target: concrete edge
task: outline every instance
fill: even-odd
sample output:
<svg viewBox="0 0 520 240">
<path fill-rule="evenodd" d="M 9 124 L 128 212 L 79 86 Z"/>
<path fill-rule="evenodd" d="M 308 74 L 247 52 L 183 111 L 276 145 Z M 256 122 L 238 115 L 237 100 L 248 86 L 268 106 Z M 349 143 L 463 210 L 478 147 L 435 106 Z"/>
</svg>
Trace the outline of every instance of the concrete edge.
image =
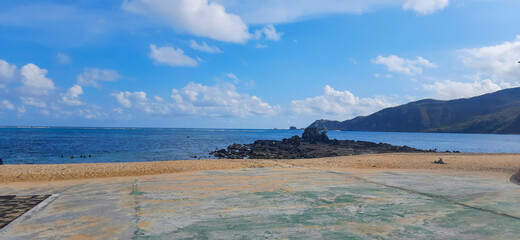
<svg viewBox="0 0 520 240">
<path fill-rule="evenodd" d="M 0 230 L 0 234 L 2 234 L 8 231 L 11 227 L 28 219 L 33 215 L 39 212 L 40 211 L 57 198 L 61 194 L 53 194 L 35 206 L 28 211 L 23 214 L 5 226 L 1 229 Z"/>
</svg>

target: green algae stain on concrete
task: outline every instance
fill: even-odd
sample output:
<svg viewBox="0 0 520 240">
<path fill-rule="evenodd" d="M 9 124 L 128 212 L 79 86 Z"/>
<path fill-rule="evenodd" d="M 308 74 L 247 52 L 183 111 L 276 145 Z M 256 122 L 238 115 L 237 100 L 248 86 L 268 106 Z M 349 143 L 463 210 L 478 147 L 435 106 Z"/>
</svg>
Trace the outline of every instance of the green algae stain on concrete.
<svg viewBox="0 0 520 240">
<path fill-rule="evenodd" d="M 81 231 L 96 233 L 107 231 L 102 228 L 113 223 L 131 225 L 120 233 L 104 235 L 104 238 L 137 239 L 344 239 L 516 239 L 520 232 L 520 220 L 495 213 L 504 212 L 516 216 L 515 206 L 520 206 L 518 186 L 487 179 L 456 177 L 437 174 L 400 174 L 395 172 L 367 174 L 339 174 L 303 168 L 283 169 L 266 169 L 218 171 L 170 175 L 160 178 L 139 178 L 139 181 L 129 180 L 111 185 L 81 186 L 63 193 L 62 198 L 36 216 L 26 221 L 17 232 L 7 232 L 9 239 L 45 238 L 53 235 L 35 227 L 44 224 L 46 231 L 72 229 L 72 225 L 61 220 L 82 215 L 94 215 L 106 222 L 92 227 L 87 227 Z M 27 229 L 38 229 L 36 233 Z M 87 195 L 88 201 L 81 200 Z"/>
<path fill-rule="evenodd" d="M 381 239 L 394 238 L 405 239 L 430 238 L 453 239 L 466 239 L 485 238 L 498 234 L 506 239 L 520 233 L 520 221 L 512 222 L 502 216 L 498 216 L 426 196 L 367 182 L 351 179 L 342 183 L 341 178 L 349 178 L 348 174 L 342 176 L 316 171 L 293 171 L 289 174 L 278 171 L 257 170 L 253 171 L 234 171 L 231 176 L 246 175 L 252 178 L 259 175 L 266 178 L 262 181 L 256 182 L 252 181 L 248 182 L 251 192 L 214 192 L 195 200 L 201 204 L 189 210 L 199 217 L 184 216 L 191 224 L 176 224 L 182 217 L 170 223 L 172 231 L 147 232 L 148 237 L 163 239 L 173 238 L 180 239 L 188 238 L 205 239 L 251 239 L 266 238 L 297 239 L 302 238 Z M 279 182 L 273 190 L 261 191 L 264 182 Z M 214 182 L 216 189 L 227 182 L 218 183 Z M 320 179 L 311 183 L 304 179 Z M 179 212 L 187 208 L 179 206 Z M 209 173 L 205 178 L 212 178 Z M 219 177 L 226 176 L 220 172 Z M 406 184 L 407 178 L 401 180 Z M 255 183 L 259 189 L 255 191 Z"/>
<path fill-rule="evenodd" d="M 130 193 L 128 194 L 131 195 L 142 195 L 145 193 L 140 191 L 139 192 L 137 185 L 137 180 L 134 180 L 132 187 L 132 189 Z"/>
</svg>

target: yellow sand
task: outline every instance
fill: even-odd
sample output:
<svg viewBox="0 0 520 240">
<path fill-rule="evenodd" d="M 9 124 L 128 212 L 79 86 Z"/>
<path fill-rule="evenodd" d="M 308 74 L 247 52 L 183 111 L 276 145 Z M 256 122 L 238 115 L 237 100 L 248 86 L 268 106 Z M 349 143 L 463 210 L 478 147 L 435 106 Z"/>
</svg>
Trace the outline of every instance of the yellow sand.
<svg viewBox="0 0 520 240">
<path fill-rule="evenodd" d="M 113 177 L 150 175 L 186 172 L 266 167 L 282 167 L 295 166 L 325 169 L 353 168 L 358 169 L 415 169 L 438 170 L 444 171 L 449 170 L 456 170 L 507 174 L 512 175 L 520 169 L 520 154 L 455 154 L 433 153 L 395 153 L 391 154 L 374 154 L 313 159 L 275 160 L 189 160 L 131 163 L 99 163 L 77 164 L 35 165 L 6 165 L 0 166 L 0 183 L 17 182 L 33 182 Z M 447 164 L 442 165 L 432 164 L 432 162 L 442 157 Z"/>
</svg>

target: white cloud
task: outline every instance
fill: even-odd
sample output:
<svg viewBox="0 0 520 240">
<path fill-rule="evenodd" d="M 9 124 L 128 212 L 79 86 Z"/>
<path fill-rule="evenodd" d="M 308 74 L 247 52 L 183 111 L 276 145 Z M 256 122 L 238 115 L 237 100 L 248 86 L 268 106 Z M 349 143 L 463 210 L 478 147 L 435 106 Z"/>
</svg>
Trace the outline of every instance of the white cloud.
<svg viewBox="0 0 520 240">
<path fill-rule="evenodd" d="M 20 99 L 24 105 L 35 106 L 33 107 L 43 108 L 47 107 L 47 103 L 46 103 L 42 101 L 38 98 L 32 97 L 25 97 L 21 96 Z"/>
<path fill-rule="evenodd" d="M 17 112 L 20 114 L 24 114 L 26 111 L 26 110 L 25 106 L 21 106 L 17 108 Z"/>
<path fill-rule="evenodd" d="M 419 56 L 415 60 L 405 59 L 395 55 L 391 55 L 386 57 L 379 55 L 378 57 L 372 60 L 372 64 L 379 64 L 383 65 L 387 67 L 388 71 L 393 72 L 409 75 L 411 76 L 416 75 L 421 75 L 424 68 L 436 68 L 437 65 L 424 58 Z"/>
<path fill-rule="evenodd" d="M 207 0 L 179 0 L 175 1 L 165 0 L 132 0 L 123 2 L 122 8 L 127 11 L 157 19 L 171 26 L 178 32 L 185 32 L 196 36 L 205 37 L 221 41 L 239 43 L 245 43 L 250 37 L 247 24 L 242 21 L 241 17 L 227 12 L 225 8 L 220 4 L 214 1 L 210 2 Z"/>
<path fill-rule="evenodd" d="M 385 97 L 363 98 L 358 97 L 348 91 L 337 91 L 327 84 L 324 88 L 323 95 L 305 99 L 306 100 L 297 100 L 291 101 L 291 109 L 293 113 L 303 115 L 324 115 L 339 118 L 348 118 L 360 115 L 366 115 L 385 108 L 396 105 L 387 100 Z"/>
<path fill-rule="evenodd" d="M 69 56 L 65 54 L 59 53 L 58 53 L 56 57 L 59 63 L 63 64 L 67 64 L 71 62 L 71 60 Z"/>
<path fill-rule="evenodd" d="M 32 110 L 36 113 L 44 115 L 59 117 L 70 116 L 93 116 L 94 112 L 101 112 L 93 105 L 88 105 L 80 101 L 79 96 L 84 92 L 80 84 L 76 84 L 62 93 L 56 92 L 60 90 L 56 88 L 52 79 L 47 77 L 48 71 L 37 66 L 35 64 L 29 63 L 24 66 L 14 73 L 16 76 L 16 80 L 20 82 L 21 86 L 18 90 L 18 102 L 16 102 L 18 114 L 23 114 Z M 94 79 L 107 81 L 111 79 L 115 76 L 111 70 L 87 69 L 82 76 L 89 76 Z M 0 108 L 15 109 L 14 104 L 8 100 L 0 101 Z M 78 106 L 81 105 L 86 105 L 86 109 L 77 109 L 71 110 L 70 106 Z M 27 108 L 30 106 L 38 109 Z M 82 114 L 89 112 L 91 114 Z M 80 82 L 85 82 L 80 79 Z"/>
<path fill-rule="evenodd" d="M 263 49 L 264 48 L 268 48 L 268 45 L 262 44 L 257 44 L 256 43 L 255 48 Z"/>
<path fill-rule="evenodd" d="M 7 100 L 4 100 L 0 101 L 0 109 L 14 110 L 13 109 L 15 108 L 13 104 Z"/>
<path fill-rule="evenodd" d="M 7 82 L 12 81 L 16 79 L 16 72 L 17 68 L 15 65 L 9 64 L 9 63 L 5 61 L 0 59 L 0 82 Z"/>
<path fill-rule="evenodd" d="M 52 80 L 46 77 L 46 74 L 49 72 L 45 69 L 42 69 L 35 65 L 31 63 L 22 67 L 20 71 L 21 77 L 21 81 L 23 85 L 21 88 L 22 92 L 33 95 L 48 95 L 49 91 L 56 89 Z"/>
<path fill-rule="evenodd" d="M 221 117 L 244 117 L 256 115 L 259 116 L 268 116 L 276 114 L 280 110 L 280 106 L 272 106 L 255 96 L 238 93 L 233 84 L 224 84 L 212 86 L 208 86 L 200 84 L 190 83 L 182 89 L 173 89 L 170 102 L 158 96 L 154 96 L 154 100 L 147 98 L 146 92 L 117 92 L 110 95 L 116 98 L 121 107 L 113 110 L 119 114 L 123 114 L 126 111 L 135 111 L 148 114 L 165 116 L 166 115 L 191 115 Z"/>
<path fill-rule="evenodd" d="M 171 97 L 174 101 L 175 108 L 182 113 L 189 114 L 216 116 L 225 116 L 244 117 L 254 115 L 267 116 L 276 114 L 279 110 L 279 106 L 272 106 L 255 96 L 251 96 L 247 94 L 242 94 L 237 92 L 234 84 L 226 84 L 211 86 L 207 86 L 200 84 L 190 83 L 182 89 L 173 89 Z"/>
<path fill-rule="evenodd" d="M 112 82 L 116 81 L 122 77 L 114 70 L 107 69 L 89 68 L 85 68 L 83 73 L 79 74 L 77 77 L 77 84 L 81 86 L 89 86 L 100 87 L 99 82 L 105 81 L 106 82 Z"/>
<path fill-rule="evenodd" d="M 151 51 L 149 55 L 156 63 L 160 63 L 175 67 L 178 66 L 197 66 L 198 62 L 194 59 L 188 56 L 184 55 L 183 49 L 176 49 L 172 47 L 156 47 L 153 43 L 150 47 Z"/>
<path fill-rule="evenodd" d="M 127 92 L 123 92 L 113 93 L 110 95 L 115 97 L 119 104 L 126 108 L 129 108 L 133 106 L 142 106 L 146 105 L 147 100 L 146 93 L 142 91 L 136 92 L 131 92 L 125 91 Z"/>
<path fill-rule="evenodd" d="M 336 0 L 249 0 L 245 1 L 229 0 L 214 0 L 220 3 L 230 11 L 239 15 L 249 24 L 270 24 L 285 23 L 322 17 L 333 14 L 359 14 L 379 9 L 390 8 L 403 8 L 407 0 L 350 0 L 346 1 Z M 409 5 L 410 10 L 426 12 L 444 9 L 443 2 L 448 2 L 448 0 L 422 0 L 424 5 L 408 3 L 407 9 Z"/>
<path fill-rule="evenodd" d="M 192 49 L 208 53 L 222 53 L 222 52 L 218 47 L 214 46 L 210 46 L 205 42 L 200 43 L 202 44 L 197 43 L 195 40 L 191 40 L 190 42 L 190 46 Z"/>
<path fill-rule="evenodd" d="M 165 101 L 162 97 L 154 96 L 155 102 L 148 98 L 146 93 L 142 91 L 138 91 L 134 92 L 125 91 L 111 94 L 111 96 L 115 97 L 117 101 L 123 108 L 115 108 L 114 111 L 119 114 L 123 114 L 126 111 L 131 111 L 129 112 L 136 111 L 142 113 L 154 115 L 161 115 L 163 116 L 168 114 L 173 113 L 173 105 Z"/>
<path fill-rule="evenodd" d="M 449 4 L 449 0 L 407 0 L 403 5 L 403 9 L 406 10 L 412 10 L 418 13 L 423 15 L 430 14 L 443 9 L 447 7 Z"/>
<path fill-rule="evenodd" d="M 239 79 L 235 74 L 231 73 L 227 73 L 226 76 L 231 79 L 232 79 L 235 84 L 237 84 L 239 81 Z"/>
<path fill-rule="evenodd" d="M 497 78 L 499 79 L 520 82 L 520 65 L 518 62 L 520 59 L 520 34 L 513 42 L 505 42 L 501 44 L 493 46 L 487 46 L 479 48 L 465 49 L 460 51 L 463 55 L 461 56 L 463 63 L 467 66 L 479 72 L 477 73 L 488 75 L 493 78 Z"/>
<path fill-rule="evenodd" d="M 83 94 L 83 90 L 81 86 L 76 84 L 67 90 L 67 92 L 63 95 L 62 99 L 63 103 L 74 106 L 83 105 L 84 103 L 79 100 L 79 95 Z"/>
<path fill-rule="evenodd" d="M 162 102 L 164 99 L 162 97 L 158 96 L 154 96 L 154 99 L 158 102 Z"/>
<path fill-rule="evenodd" d="M 482 80 L 476 80 L 473 82 L 457 82 L 449 80 L 442 81 L 436 82 L 432 84 L 424 84 L 423 87 L 426 91 L 433 93 L 433 97 L 440 99 L 447 100 L 451 99 L 472 97 L 501 90 L 502 86 L 488 79 Z"/>
<path fill-rule="evenodd" d="M 264 35 L 267 40 L 275 41 L 279 41 L 280 40 L 283 33 L 278 33 L 275 28 L 272 24 L 269 24 L 264 27 L 264 28 L 256 30 L 254 36 L 255 39 L 259 39 Z"/>
</svg>

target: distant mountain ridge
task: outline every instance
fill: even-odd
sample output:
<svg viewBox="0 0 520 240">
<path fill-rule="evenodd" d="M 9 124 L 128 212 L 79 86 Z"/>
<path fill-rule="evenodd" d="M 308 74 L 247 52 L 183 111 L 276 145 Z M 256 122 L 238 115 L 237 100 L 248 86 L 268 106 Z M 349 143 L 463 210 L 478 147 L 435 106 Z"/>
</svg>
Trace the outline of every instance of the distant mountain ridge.
<svg viewBox="0 0 520 240">
<path fill-rule="evenodd" d="M 368 116 L 361 116 L 345 121 L 317 120 L 309 126 L 330 130 L 359 131 L 402 132 L 435 132 L 458 133 L 485 133 L 508 134 L 520 134 L 520 88 L 511 88 L 492 93 L 470 98 L 452 100 L 446 101 L 426 99 L 394 107 L 384 109 Z"/>
</svg>

